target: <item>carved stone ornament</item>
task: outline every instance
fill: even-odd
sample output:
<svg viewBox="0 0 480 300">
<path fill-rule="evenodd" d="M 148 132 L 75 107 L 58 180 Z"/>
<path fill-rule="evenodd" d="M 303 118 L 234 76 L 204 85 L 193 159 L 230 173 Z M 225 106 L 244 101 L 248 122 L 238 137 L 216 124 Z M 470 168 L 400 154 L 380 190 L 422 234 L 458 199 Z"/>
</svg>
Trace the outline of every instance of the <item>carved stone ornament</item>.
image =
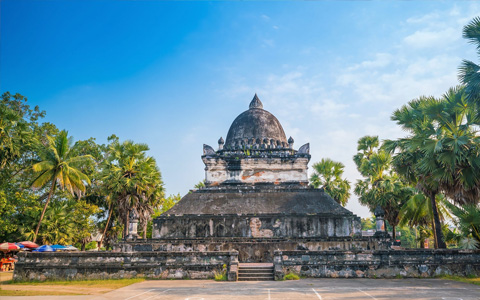
<svg viewBox="0 0 480 300">
<path fill-rule="evenodd" d="M 216 154 L 215 150 L 210 146 L 205 144 L 203 146 L 203 154 L 206 155 L 214 155 Z"/>
<path fill-rule="evenodd" d="M 307 154 L 309 154 L 309 149 L 310 151 L 309 144 L 310 143 L 307 143 L 303 145 L 299 148 L 298 153 Z"/>
</svg>

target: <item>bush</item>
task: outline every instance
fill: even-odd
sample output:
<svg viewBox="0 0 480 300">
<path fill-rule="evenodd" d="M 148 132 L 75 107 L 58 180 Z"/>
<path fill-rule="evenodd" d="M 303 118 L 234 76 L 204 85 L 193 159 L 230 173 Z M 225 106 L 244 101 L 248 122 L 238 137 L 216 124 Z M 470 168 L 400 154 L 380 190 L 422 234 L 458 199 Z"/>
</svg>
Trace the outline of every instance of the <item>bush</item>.
<svg viewBox="0 0 480 300">
<path fill-rule="evenodd" d="M 227 268 L 226 264 L 224 264 L 221 271 L 214 271 L 214 277 L 215 281 L 227 281 L 227 276 L 226 271 L 227 273 Z"/>
<path fill-rule="evenodd" d="M 284 276 L 285 281 L 286 280 L 298 280 L 301 278 L 298 275 L 290 272 L 288 273 Z"/>
</svg>

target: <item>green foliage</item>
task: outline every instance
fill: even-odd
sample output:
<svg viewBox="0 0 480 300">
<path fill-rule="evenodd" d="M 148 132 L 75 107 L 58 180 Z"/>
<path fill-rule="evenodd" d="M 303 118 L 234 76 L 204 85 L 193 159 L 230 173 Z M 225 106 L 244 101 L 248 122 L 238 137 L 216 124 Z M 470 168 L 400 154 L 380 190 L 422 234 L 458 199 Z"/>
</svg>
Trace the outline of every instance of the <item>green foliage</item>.
<svg viewBox="0 0 480 300">
<path fill-rule="evenodd" d="M 392 227 L 393 238 L 395 238 L 396 228 L 399 222 L 399 214 L 401 208 L 416 191 L 413 189 L 393 171 L 391 163 L 392 159 L 391 155 L 381 147 L 380 143 L 377 136 L 366 136 L 359 139 L 357 148 L 358 152 L 353 159 L 357 166 L 358 170 L 365 179 L 358 180 L 355 186 L 354 193 L 359 196 L 359 202 L 363 205 L 369 207 L 370 211 L 374 212 L 377 206 L 382 207 L 385 212 L 385 218 Z"/>
<path fill-rule="evenodd" d="M 461 234 L 459 242 L 459 246 L 462 248 L 473 249 L 478 249 L 480 245 L 480 209 L 478 205 L 470 204 L 462 206 L 456 206 L 446 201 L 446 205 L 451 212 L 456 217 L 455 222 Z"/>
<path fill-rule="evenodd" d="M 361 219 L 361 223 L 362 229 L 363 231 L 372 230 L 372 229 L 375 230 L 376 228 L 376 226 L 375 217 L 371 216 L 373 217 L 363 218 Z"/>
<path fill-rule="evenodd" d="M 160 172 L 153 157 L 147 156 L 146 152 L 150 148 L 145 144 L 138 144 L 131 141 L 119 142 L 118 138 L 114 138 L 112 142 L 108 146 L 107 157 L 103 164 L 102 177 L 109 200 L 110 213 L 114 212 L 118 219 L 118 222 L 123 225 L 123 237 L 128 234 L 129 213 L 133 211 L 136 212 L 139 218 L 139 227 L 144 233 L 145 238 L 147 234 L 147 225 L 154 211 L 154 208 L 160 205 L 164 197 L 164 190 Z"/>
<path fill-rule="evenodd" d="M 201 181 L 196 184 L 195 183 L 194 189 L 201 189 L 205 187 L 205 180 L 203 180 Z"/>
<path fill-rule="evenodd" d="M 214 271 L 214 277 L 215 281 L 227 281 L 227 268 L 226 264 L 224 264 L 221 271 Z"/>
<path fill-rule="evenodd" d="M 350 182 L 346 179 L 341 179 L 344 171 L 344 166 L 342 163 L 333 161 L 327 158 L 328 159 L 323 159 L 319 162 L 313 165 L 314 172 L 310 179 L 310 183 L 316 188 L 323 188 L 332 198 L 343 206 L 346 205 L 350 196 Z"/>
<path fill-rule="evenodd" d="M 33 239 L 34 243 L 36 241 L 41 224 L 49 203 L 58 184 L 62 191 L 66 189 L 72 196 L 77 195 L 79 199 L 85 191 L 85 185 L 90 183 L 89 177 L 80 171 L 80 167 L 93 157 L 89 155 L 76 156 L 72 149 L 73 139 L 68 137 L 68 133 L 64 130 L 59 133 L 56 137 L 47 136 L 48 141 L 47 146 L 39 147 L 37 154 L 39 158 L 38 162 L 32 165 L 32 170 L 35 172 L 32 184 L 32 188 L 43 188 L 49 185 L 49 193 L 40 217 Z"/>
<path fill-rule="evenodd" d="M 459 68 L 459 78 L 461 83 L 465 85 L 468 97 L 471 102 L 478 102 L 480 97 L 480 66 L 471 61 L 467 60 L 463 60 L 461 65 Z M 477 54 L 480 55 L 480 17 L 474 17 L 472 21 L 463 28 L 463 37 L 468 40 L 471 44 L 475 45 L 477 50 Z"/>
<path fill-rule="evenodd" d="M 93 137 L 73 144 L 66 131 L 60 131 L 51 123 L 37 123 L 46 114 L 37 107 L 31 109 L 27 104 L 27 99 L 19 94 L 13 95 L 7 92 L 2 95 L 0 101 L 0 216 L 0 241 L 34 240 L 36 235 L 42 242 L 84 245 L 90 241 L 92 233 L 105 229 L 107 241 L 113 242 L 123 227 L 117 204 L 118 193 L 125 178 L 119 181 L 118 189 L 113 188 L 111 182 L 106 181 L 104 172 L 108 159 L 112 158 L 112 149 L 117 145 L 116 151 L 128 142 L 121 144 L 115 134 L 108 138 L 110 145 L 98 145 Z M 126 165 L 131 162 L 133 172 L 129 177 L 136 177 L 134 185 L 123 185 L 131 195 L 130 204 L 134 206 L 139 214 L 144 231 L 151 212 L 160 205 L 164 195 L 160 174 L 153 159 L 143 154 L 143 158 L 135 157 L 132 162 L 127 158 L 132 152 L 124 147 L 123 155 L 119 156 Z M 111 218 L 107 227 L 107 218 Z M 139 147 L 145 150 L 146 145 Z"/>
<path fill-rule="evenodd" d="M 467 102 L 467 94 L 462 86 L 449 89 L 440 99 L 432 97 L 422 97 L 413 100 L 393 113 L 392 119 L 411 135 L 407 137 L 393 141 L 385 141 L 386 149 L 391 153 L 396 153 L 393 162 L 396 171 L 406 180 L 420 189 L 430 200 L 432 209 L 434 230 L 437 247 L 445 248 L 440 217 L 438 211 L 436 201 L 436 195 L 442 193 L 458 204 L 478 203 L 480 188 L 480 163 L 478 163 L 479 143 L 476 132 L 480 121 L 480 115 L 477 104 Z"/>
<path fill-rule="evenodd" d="M 87 243 L 85 247 L 85 250 L 92 250 L 97 248 L 97 243 L 93 241 L 88 243 Z"/>
<path fill-rule="evenodd" d="M 284 277 L 284 280 L 299 280 L 300 278 L 297 274 L 291 272 L 287 273 Z"/>
</svg>

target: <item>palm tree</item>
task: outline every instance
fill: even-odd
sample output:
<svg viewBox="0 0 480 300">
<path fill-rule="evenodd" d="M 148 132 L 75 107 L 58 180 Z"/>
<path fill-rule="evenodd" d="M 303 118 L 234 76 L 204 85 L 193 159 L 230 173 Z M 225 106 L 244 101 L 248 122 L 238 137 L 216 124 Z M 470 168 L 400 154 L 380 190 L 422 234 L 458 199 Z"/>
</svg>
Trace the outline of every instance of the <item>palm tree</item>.
<svg viewBox="0 0 480 300">
<path fill-rule="evenodd" d="M 47 136 L 48 142 L 47 146 L 39 149 L 38 154 L 40 161 L 34 164 L 32 168 L 36 176 L 31 185 L 33 188 L 42 188 L 50 184 L 49 192 L 37 226 L 34 235 L 34 242 L 36 241 L 39 229 L 49 203 L 58 185 L 62 190 L 66 190 L 72 194 L 80 197 L 85 191 L 85 185 L 90 183 L 89 178 L 78 169 L 84 163 L 93 158 L 89 155 L 75 156 L 72 151 L 73 138 L 68 138 L 68 132 L 64 130 L 59 133 L 55 138 Z"/>
<path fill-rule="evenodd" d="M 459 78 L 461 83 L 465 85 L 467 93 L 469 100 L 477 102 L 479 101 L 480 91 L 480 66 L 473 62 L 468 60 L 463 60 L 461 65 L 459 68 Z M 480 17 L 475 17 L 472 21 L 463 28 L 463 37 L 467 39 L 471 43 L 475 45 L 477 49 L 477 54 L 480 54 Z"/>
<path fill-rule="evenodd" d="M 108 228 L 110 217 L 114 210 L 123 224 L 124 225 L 123 236 L 126 237 L 128 233 L 129 216 L 130 210 L 136 210 L 139 214 L 140 220 L 140 225 L 144 227 L 144 232 L 146 232 L 145 227 L 148 220 L 153 212 L 153 208 L 159 205 L 159 203 L 163 198 L 163 184 L 160 173 L 153 158 L 146 156 L 145 152 L 150 149 L 144 144 L 138 144 L 128 141 L 121 143 L 115 141 L 108 147 L 108 156 L 104 163 L 103 172 L 103 180 L 110 198 L 110 202 L 109 217 L 107 221 L 106 228 Z"/>
<path fill-rule="evenodd" d="M 399 217 L 400 221 L 399 226 L 409 225 L 411 227 L 420 228 L 418 227 L 425 228 L 431 226 L 432 229 L 435 228 L 434 223 L 433 212 L 432 208 L 431 203 L 427 197 L 422 193 L 415 193 L 402 207 L 400 210 Z M 439 193 L 436 198 L 437 205 L 439 212 L 439 216 L 441 220 L 445 220 L 445 216 L 450 217 L 448 211 L 445 206 L 446 199 Z M 419 240 L 420 242 L 420 247 L 423 248 L 424 244 L 425 234 L 420 234 Z M 425 232 L 425 229 L 422 230 Z"/>
<path fill-rule="evenodd" d="M 394 141 L 386 141 L 385 146 L 392 153 L 397 150 L 399 151 L 394 158 L 393 163 L 397 172 L 429 197 L 432 207 L 436 245 L 440 248 L 446 248 L 441 228 L 441 224 L 435 199 L 438 193 L 442 193 L 459 204 L 474 203 L 478 202 L 480 191 L 480 180 L 479 141 L 476 135 L 476 129 L 480 122 L 477 104 L 467 102 L 465 91 L 461 86 L 450 89 L 440 100 L 433 97 L 421 97 L 410 102 L 393 113 L 392 119 L 411 135 L 405 138 Z"/>
<path fill-rule="evenodd" d="M 392 170 L 391 165 L 392 158 L 390 154 L 381 148 L 378 137 L 374 136 L 365 136 L 358 141 L 358 153 L 354 156 L 354 160 L 360 173 L 364 176 L 364 180 L 358 180 L 355 186 L 354 193 L 359 196 L 359 201 L 362 205 L 366 205 L 373 212 L 377 206 L 382 207 L 385 212 L 385 218 L 392 227 L 392 233 L 394 240 L 396 237 L 396 227 L 399 222 L 399 215 L 400 209 L 407 200 L 412 195 L 412 191 L 398 175 Z"/>
<path fill-rule="evenodd" d="M 458 227 L 462 233 L 464 238 L 473 238 L 477 243 L 473 242 L 477 247 L 477 249 L 480 244 L 480 209 L 477 205 L 471 204 L 466 205 L 459 207 L 447 202 L 446 205 L 451 212 L 455 215 Z"/>
<path fill-rule="evenodd" d="M 311 184 L 316 188 L 322 188 L 337 202 L 343 206 L 346 205 L 350 196 L 350 184 L 347 179 L 341 179 L 344 171 L 344 166 L 342 163 L 333 161 L 334 160 L 328 159 L 323 159 L 319 162 L 313 165 L 314 172 L 310 179 Z"/>
</svg>

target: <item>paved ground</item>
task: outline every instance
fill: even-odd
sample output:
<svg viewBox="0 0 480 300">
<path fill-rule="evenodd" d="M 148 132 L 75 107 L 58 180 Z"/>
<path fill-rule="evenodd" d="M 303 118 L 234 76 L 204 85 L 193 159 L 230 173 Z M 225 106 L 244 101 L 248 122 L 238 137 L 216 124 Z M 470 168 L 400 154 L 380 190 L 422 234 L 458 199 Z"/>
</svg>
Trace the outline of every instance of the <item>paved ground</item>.
<svg viewBox="0 0 480 300">
<path fill-rule="evenodd" d="M 394 280 L 374 279 L 303 279 L 298 281 L 268 282 L 219 282 L 204 280 L 159 280 L 147 281 L 131 285 L 100 296 L 66 296 L 58 297 L 52 296 L 30 297 L 1 297 L 5 300 L 13 299 L 17 300 L 30 299 L 54 299 L 77 300 L 89 299 L 102 300 L 112 299 L 135 300 L 221 300 L 230 300 L 243 299 L 254 300 L 299 299 L 303 300 L 334 299 L 357 300 L 394 299 L 398 300 L 409 299 L 476 300 L 480 299 L 480 286 L 452 281 L 435 279 L 398 279 Z"/>
</svg>

